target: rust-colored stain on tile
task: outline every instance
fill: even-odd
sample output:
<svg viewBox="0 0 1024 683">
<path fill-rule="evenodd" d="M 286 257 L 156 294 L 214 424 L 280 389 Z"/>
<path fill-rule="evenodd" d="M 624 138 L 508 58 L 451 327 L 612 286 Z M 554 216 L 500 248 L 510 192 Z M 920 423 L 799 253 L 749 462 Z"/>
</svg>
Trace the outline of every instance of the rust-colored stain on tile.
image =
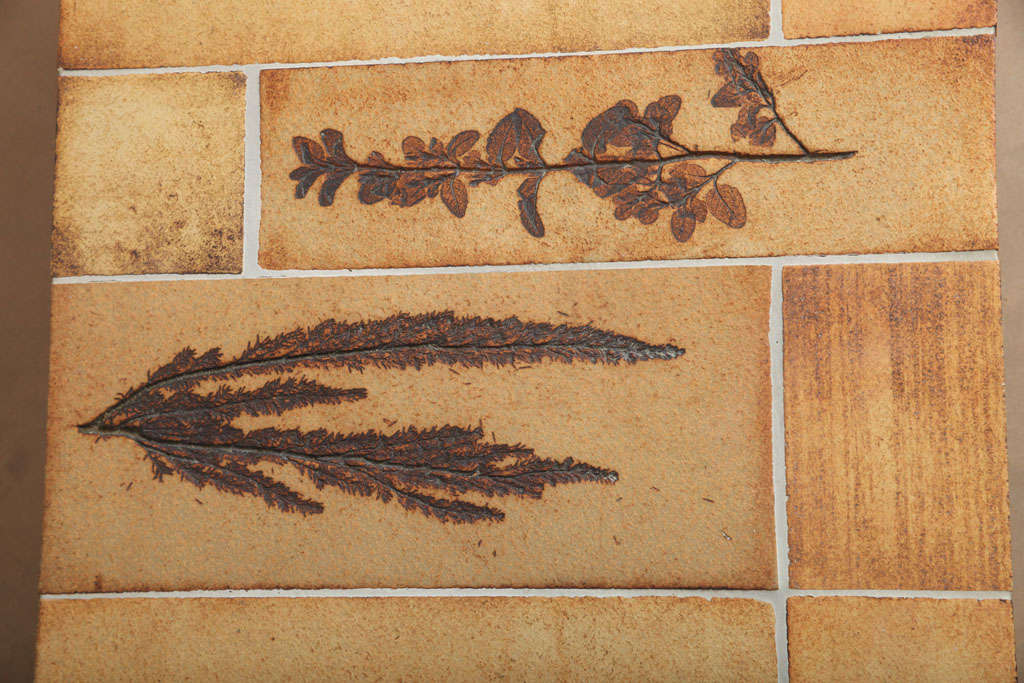
<svg viewBox="0 0 1024 683">
<path fill-rule="evenodd" d="M 42 590 L 48 592 L 247 587 L 402 586 L 703 586 L 765 588 L 775 587 L 767 322 L 770 276 L 765 267 L 531 273 L 58 285 L 54 288 L 50 415 Z M 686 348 L 685 355 L 630 364 L 556 363 L 541 358 L 479 368 L 441 363 L 420 368 L 301 367 L 302 379 L 338 389 L 365 388 L 365 399 L 300 407 L 277 415 L 237 416 L 230 429 L 264 428 L 395 433 L 407 427 L 450 426 L 481 430 L 486 443 L 523 444 L 539 457 L 617 472 L 614 484 L 581 481 L 543 488 L 540 499 L 516 496 L 489 498 L 467 490 L 471 503 L 499 506 L 504 520 L 450 525 L 402 505 L 329 487 L 320 490 L 293 467 L 273 462 L 247 463 L 323 506 L 323 514 L 289 514 L 270 508 L 258 496 L 236 496 L 169 473 L 158 482 L 137 440 L 84 434 L 77 429 L 187 345 L 201 352 L 219 345 L 226 361 L 245 351 L 247 343 L 324 321 L 370 321 L 401 312 L 416 315 L 433 311 L 544 323 L 592 326 L 654 344 Z M 205 395 L 217 387 L 208 382 L 195 390 Z"/>
<path fill-rule="evenodd" d="M 774 614 L 769 603 L 752 600 L 657 597 L 614 598 L 294 598 L 55 600 L 42 602 L 37 680 L 193 679 L 198 680 L 487 680 L 496 679 L 561 681 L 640 680 L 776 681 Z"/>
<path fill-rule="evenodd" d="M 834 3 L 824 3 L 819 0 L 784 0 L 782 16 L 784 34 L 788 38 L 907 32 L 994 26 L 996 22 L 996 0 L 915 0 L 909 3 L 898 0 L 850 0 Z"/>
<path fill-rule="evenodd" d="M 60 60 L 65 68 L 113 68 L 188 65 L 326 61 L 431 55 L 546 53 L 760 40 L 768 35 L 768 0 L 704 0 L 700 2 L 613 0 L 591 10 L 568 0 L 464 0 L 442 3 L 393 2 L 374 0 L 319 3 L 308 0 L 265 0 L 256 4 L 245 0 L 222 0 L 212 4 L 197 0 L 157 3 L 140 0 L 63 0 L 60 27 Z"/>
<path fill-rule="evenodd" d="M 874 588 L 1007 590 L 1011 586 L 998 263 L 992 262 L 854 265 L 785 268 L 783 272 L 786 449 L 791 583 L 794 587 L 828 589 Z"/>
<path fill-rule="evenodd" d="M 218 73 L 100 77 L 61 77 L 52 242 L 52 271 L 55 276 L 95 274 L 239 272 L 241 267 L 244 148 L 244 75 Z"/>
<path fill-rule="evenodd" d="M 823 682 L 842 681 L 1015 681 L 1013 619 L 1009 601 L 995 600 L 928 599 L 888 599 L 857 597 L 796 597 L 788 600 L 788 631 L 791 680 Z"/>
<path fill-rule="evenodd" d="M 993 54 L 991 37 L 977 37 L 757 49 L 758 70 L 773 101 L 771 107 L 748 107 L 752 93 L 720 92 L 731 81 L 715 51 L 705 51 L 264 71 L 261 76 L 262 164 L 261 264 L 271 270 L 594 261 L 789 254 L 990 249 L 996 247 L 994 173 Z M 667 193 L 660 199 L 688 210 L 656 211 L 628 188 L 639 183 L 636 167 L 596 179 L 576 167 L 581 153 L 604 154 L 606 144 L 663 167 L 657 153 L 678 156 L 678 185 L 719 188 L 721 201 L 686 207 L 666 172 L 652 181 Z M 436 176 L 452 156 L 467 169 L 489 161 L 517 169 L 517 181 L 491 182 L 467 172 L 467 187 L 434 187 L 410 173 L 399 183 L 390 164 L 426 164 Z M 310 172 L 333 150 L 367 167 L 345 182 L 338 161 L 326 195 Z M 508 148 L 489 144 L 493 133 L 514 129 L 522 146 L 506 161 L 499 156 Z M 717 171 L 735 154 L 783 155 L 777 164 L 738 159 L 719 183 Z M 545 174 L 541 188 L 534 167 L 552 160 L 575 167 Z M 808 153 L 837 155 L 811 163 L 780 163 Z M 669 135 L 675 147 L 653 143 L 639 128 Z M 296 199 L 315 183 L 321 199 Z M 709 152 L 728 153 L 719 161 L 700 156 Z M 683 163 L 687 148 L 699 164 Z M 694 221 L 709 218 L 693 233 Z"/>
</svg>

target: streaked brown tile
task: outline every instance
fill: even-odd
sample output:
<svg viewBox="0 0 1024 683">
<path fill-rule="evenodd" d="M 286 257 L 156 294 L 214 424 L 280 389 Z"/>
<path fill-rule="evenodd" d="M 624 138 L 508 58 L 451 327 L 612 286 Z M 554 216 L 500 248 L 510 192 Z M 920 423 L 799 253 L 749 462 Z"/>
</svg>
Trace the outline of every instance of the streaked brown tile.
<svg viewBox="0 0 1024 683">
<path fill-rule="evenodd" d="M 551 586 L 635 587 L 686 586 L 769 588 L 776 585 L 770 437 L 770 395 L 767 339 L 769 272 L 761 267 L 207 281 L 59 285 L 54 288 L 50 408 L 42 590 L 49 593 L 234 587 Z M 232 420 L 238 428 L 323 429 L 342 433 L 449 425 L 482 428 L 486 442 L 526 445 L 539 457 L 574 461 L 617 471 L 617 483 L 572 482 L 544 488 L 542 497 L 485 497 L 472 491 L 460 498 L 504 511 L 504 521 L 448 524 L 398 504 L 329 487 L 320 490 L 296 469 L 260 461 L 248 463 L 323 505 L 323 514 L 302 515 L 269 508 L 259 496 L 236 496 L 210 486 L 200 489 L 172 474 L 157 481 L 140 445 L 119 435 L 100 439 L 77 430 L 187 345 L 201 351 L 219 345 L 227 361 L 253 341 L 330 319 L 353 321 L 445 310 L 466 316 L 516 316 L 525 322 L 586 323 L 655 344 L 674 344 L 687 350 L 680 358 L 616 365 L 539 361 L 478 368 L 439 364 L 418 370 L 367 367 L 360 373 L 312 364 L 296 374 L 335 388 L 366 388 L 366 399 Z M 188 443 L 194 431 L 174 427 L 160 433 Z M 195 390 L 205 395 L 222 385 L 208 382 Z"/>
<path fill-rule="evenodd" d="M 693 150 L 802 155 L 798 146 L 776 125 L 774 147 L 758 147 L 730 135 L 739 109 L 712 106 L 711 99 L 725 81 L 715 73 L 715 52 L 706 51 L 265 71 L 262 75 L 262 183 L 261 264 L 271 270 L 631 260 L 821 253 L 855 253 L 992 249 L 996 246 L 995 212 L 992 39 L 979 37 L 756 49 L 767 86 L 774 88 L 779 113 L 807 148 L 822 153 L 856 151 L 855 157 L 806 163 L 740 163 L 723 174 L 721 184 L 739 188 L 747 224 L 740 230 L 728 227 L 711 213 L 686 242 L 677 241 L 670 226 L 674 208 L 662 208 L 653 224 L 642 224 L 638 215 L 619 220 L 615 213 L 624 207 L 579 181 L 568 168 L 556 168 L 545 175 L 535 201 L 546 231 L 540 239 L 524 230 L 520 208 L 522 174 L 483 184 L 468 170 L 461 218 L 444 205 L 445 192 L 417 193 L 412 173 L 389 194 L 385 182 L 374 184 L 366 167 L 344 180 L 329 207 L 319 206 L 320 179 L 304 199 L 297 199 L 292 172 L 303 165 L 292 146 L 295 136 L 318 140 L 321 129 L 340 130 L 346 155 L 364 164 L 375 150 L 393 164 L 405 164 L 403 145 L 408 136 L 447 143 L 462 130 L 480 133 L 475 150 L 487 158 L 486 144 L 499 121 L 520 108 L 534 118 L 526 134 L 533 143 L 544 130 L 538 153 L 548 166 L 560 164 L 587 137 L 599 138 L 590 122 L 624 98 L 636 103 L 641 118 L 647 104 L 673 94 L 682 97 L 671 138 Z M 725 159 L 700 159 L 706 174 L 725 166 Z M 614 146 L 629 143 L 624 137 L 612 145 L 617 158 L 645 154 Z M 625 107 L 607 114 L 605 123 L 613 128 Z M 672 180 L 677 163 L 664 168 L 662 182 Z M 684 154 L 661 145 L 663 157 Z"/>
<path fill-rule="evenodd" d="M 796 598 L 788 599 L 788 631 L 791 680 L 823 682 L 840 681 L 1015 681 L 1013 621 L 1010 602 L 998 600 L 923 599 L 888 599 L 857 597 Z"/>
<path fill-rule="evenodd" d="M 96 274 L 240 272 L 242 252 L 245 80 L 242 74 L 212 73 L 61 78 L 56 163 L 52 271 L 55 276 Z"/>
<path fill-rule="evenodd" d="M 38 680 L 309 680 L 313 679 L 440 680 L 524 679 L 561 681 L 646 680 L 775 681 L 774 611 L 767 602 L 738 599 L 682 599 L 667 597 L 607 598 L 487 598 L 334 598 L 46 600 L 42 602 L 37 671 Z"/>
<path fill-rule="evenodd" d="M 768 32 L 768 0 L 709 0 L 690 2 L 613 0 L 593 9 L 567 0 L 468 0 L 440 3 L 387 2 L 376 0 L 319 3 L 308 0 L 267 0 L 257 3 L 235 0 L 206 3 L 199 0 L 159 3 L 142 0 L 63 0 L 60 30 L 60 61 L 65 68 L 112 68 L 187 65 L 325 61 L 435 55 L 541 53 L 732 42 L 765 38 Z"/>
<path fill-rule="evenodd" d="M 994 262 L 954 263 L 796 267 L 783 270 L 786 440 L 791 581 L 798 588 L 1010 589 L 1008 502 L 998 264 Z"/>
<path fill-rule="evenodd" d="M 789 38 L 923 31 L 994 26 L 996 22 L 996 0 L 931 0 L 908 2 L 897 0 L 848 0 L 844 2 L 827 4 L 814 0 L 783 0 L 783 33 Z"/>
</svg>

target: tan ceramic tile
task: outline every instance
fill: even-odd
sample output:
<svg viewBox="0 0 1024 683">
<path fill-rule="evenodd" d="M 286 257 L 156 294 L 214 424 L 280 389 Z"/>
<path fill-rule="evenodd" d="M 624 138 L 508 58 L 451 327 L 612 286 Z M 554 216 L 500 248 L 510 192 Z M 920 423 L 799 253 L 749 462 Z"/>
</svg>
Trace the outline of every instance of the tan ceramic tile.
<svg viewBox="0 0 1024 683">
<path fill-rule="evenodd" d="M 715 51 L 705 51 L 267 71 L 262 74 L 262 183 L 261 264 L 269 268 L 321 268 L 624 260 L 818 253 L 969 250 L 995 248 L 992 39 L 981 37 L 757 49 L 762 76 L 774 91 L 777 110 L 803 144 L 819 153 L 857 152 L 854 157 L 796 164 L 804 152 L 774 123 L 754 138 L 774 146 L 753 146 L 746 126 L 732 126 L 745 109 L 712 106 L 711 99 L 726 80 L 715 72 Z M 585 137 L 607 180 L 618 159 L 651 158 L 653 129 L 669 121 L 678 103 L 672 138 L 692 151 L 784 155 L 783 163 L 738 163 L 722 175 L 722 196 L 712 198 L 714 184 L 704 179 L 693 215 L 707 218 L 684 243 L 689 227 L 682 214 L 673 228 L 674 208 L 661 209 L 652 225 L 649 210 L 619 221 L 613 197 L 602 198 L 561 164 Z M 346 155 L 364 164 L 376 150 L 391 163 L 430 166 L 443 187 L 416 188 L 417 173 L 404 172 L 393 190 L 365 167 L 343 181 L 329 207 L 319 206 L 322 179 L 300 200 L 290 174 L 302 165 L 330 164 L 320 159 L 301 164 L 292 143 L 297 136 L 318 141 L 321 129 L 340 130 Z M 473 186 L 487 175 L 463 170 L 457 184 L 446 181 L 447 148 L 432 159 L 415 141 L 450 143 L 461 168 L 503 157 L 499 134 L 487 152 L 493 130 L 521 137 L 522 145 L 505 166 L 539 167 L 535 145 L 548 168 L 535 202 L 545 229 L 542 239 L 529 234 L 520 220 L 531 171 Z M 684 201 L 681 186 L 692 188 L 701 178 L 679 161 L 665 164 L 658 201 Z M 705 174 L 723 168 L 725 159 L 700 158 Z M 661 155 L 677 159 L 686 152 L 660 144 Z M 628 106 L 613 107 L 627 97 L 638 105 L 634 120 Z M 646 105 L 666 98 L 643 119 Z M 726 91 L 718 104 L 739 101 Z M 332 162 L 339 178 L 346 162 Z"/>
<path fill-rule="evenodd" d="M 898 0 L 848 0 L 832 3 L 824 3 L 819 0 L 783 0 L 782 10 L 783 30 L 786 37 L 791 38 L 935 30 L 993 26 L 996 22 L 996 0 L 915 0 L 909 3 Z"/>
<path fill-rule="evenodd" d="M 509 54 L 580 51 L 728 42 L 766 38 L 768 31 L 768 0 L 708 0 L 682 3 L 669 0 L 609 0 L 594 12 L 570 0 L 465 0 L 440 3 L 392 2 L 373 0 L 320 3 L 309 0 L 265 0 L 259 3 L 235 0 L 206 3 L 201 0 L 155 3 L 144 0 L 63 0 L 60 30 L 60 59 L 65 68 L 92 68 L 325 61 L 428 55 Z"/>
<path fill-rule="evenodd" d="M 179 272 L 238 272 L 241 268 L 245 85 L 242 74 L 218 73 L 103 77 L 60 78 L 52 265 L 53 275 Z"/>
<path fill-rule="evenodd" d="M 545 680 L 559 681 L 644 680 L 775 681 L 774 615 L 770 604 L 753 600 L 640 597 L 636 598 L 336 598 L 47 600 L 42 602 L 37 671 L 38 680 L 345 680 Z"/>
<path fill-rule="evenodd" d="M 797 598 L 788 599 L 788 631 L 791 681 L 840 681 L 984 681 L 1015 681 L 1013 621 L 1010 602 L 997 600 L 920 599 L 887 599 L 856 597 Z"/>
<path fill-rule="evenodd" d="M 862 265 L 788 268 L 783 270 L 786 440 L 791 582 L 799 588 L 1010 589 L 1010 573 L 1005 433 L 998 263 L 992 262 L 928 264 Z"/>
<path fill-rule="evenodd" d="M 46 592 L 281 586 L 688 586 L 773 587 L 775 582 L 767 325 L 769 274 L 766 268 L 700 268 L 428 276 L 244 280 L 57 285 L 53 293 L 50 418 L 42 591 Z M 455 525 L 388 502 L 327 487 L 319 491 L 293 467 L 280 467 L 263 459 L 249 463 L 323 506 L 322 514 L 302 515 L 270 508 L 258 497 L 196 487 L 172 474 L 157 482 L 140 446 L 130 438 L 98 439 L 77 430 L 188 344 L 201 351 L 221 345 L 226 362 L 252 341 L 332 318 L 351 321 L 450 310 L 463 316 L 517 316 L 521 321 L 593 325 L 647 342 L 685 347 L 685 355 L 616 365 L 517 359 L 515 367 L 433 365 L 420 370 L 367 367 L 360 373 L 316 363 L 294 374 L 337 388 L 366 388 L 366 399 L 290 410 L 279 416 L 237 417 L 234 425 L 250 430 L 260 427 L 396 432 L 408 426 L 482 428 L 483 443 L 525 444 L 540 457 L 616 471 L 618 482 L 593 482 L 578 468 L 563 485 L 544 487 L 542 499 L 516 496 L 484 498 L 473 490 L 456 498 L 502 510 L 505 519 Z M 180 426 L 146 427 L 166 449 L 168 438 L 209 444 L 217 439 Z M 540 334 L 554 344 L 553 355 L 567 354 L 576 343 Z M 223 385 L 215 376 L 194 390 L 204 395 Z M 307 453 L 311 447 L 284 441 L 274 447 Z M 416 337 L 446 349 L 465 342 Z M 101 423 L 122 425 L 128 417 L 117 410 Z M 261 440 L 236 457 L 268 449 Z M 304 341 L 292 353 L 314 354 Z M 267 377 L 245 378 L 251 389 Z M 473 344 L 498 344 L 486 335 Z"/>
</svg>

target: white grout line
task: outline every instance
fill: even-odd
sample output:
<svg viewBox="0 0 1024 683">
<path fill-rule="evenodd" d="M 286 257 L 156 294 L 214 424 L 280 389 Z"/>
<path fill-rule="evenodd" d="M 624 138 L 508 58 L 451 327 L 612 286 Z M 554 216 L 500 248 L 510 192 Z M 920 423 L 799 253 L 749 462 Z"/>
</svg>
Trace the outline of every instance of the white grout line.
<svg viewBox="0 0 1024 683">
<path fill-rule="evenodd" d="M 1012 591 L 992 590 L 988 591 L 954 590 L 915 590 L 893 589 L 873 589 L 859 590 L 855 589 L 841 590 L 805 590 L 789 589 L 789 597 L 858 597 L 881 598 L 942 599 L 1006 600 L 1011 600 Z"/>
<path fill-rule="evenodd" d="M 778 681 L 789 681 L 788 643 L 786 601 L 791 596 L 1011 600 L 1010 591 L 824 590 L 792 590 L 789 585 L 787 501 L 786 494 L 784 397 L 783 386 L 782 271 L 783 266 L 998 260 L 996 251 L 959 251 L 949 252 L 718 258 L 653 261 L 437 267 L 266 271 L 258 263 L 261 198 L 260 134 L 260 75 L 263 70 L 349 66 L 589 56 L 706 50 L 722 47 L 757 47 L 815 45 L 987 35 L 994 34 L 994 28 L 962 29 L 786 40 L 782 30 L 782 0 L 769 0 L 770 31 L 766 40 L 712 44 L 555 53 L 459 55 L 316 62 L 86 70 L 57 70 L 60 76 L 112 76 L 138 74 L 244 72 L 246 79 L 243 259 L 241 274 L 170 274 L 59 277 L 53 279 L 54 284 L 314 277 L 359 277 L 448 274 L 733 266 L 771 266 L 771 289 L 768 338 L 770 358 L 772 433 L 772 457 L 778 590 L 676 589 L 480 589 L 458 588 L 428 589 L 326 589 L 212 590 L 55 594 L 41 594 L 41 600 L 79 600 L 133 598 L 350 598 L 379 597 L 614 597 L 665 596 L 684 598 L 747 598 L 771 603 L 775 609 Z"/>
<path fill-rule="evenodd" d="M 874 263 L 939 262 L 958 261 L 989 261 L 998 259 L 997 251 L 991 250 L 939 252 L 912 252 L 826 255 L 795 255 L 756 257 L 734 257 L 608 262 L 493 265 L 392 268 L 375 268 L 340 270 L 263 270 L 256 262 L 255 250 L 258 239 L 258 187 L 250 191 L 247 186 L 246 256 L 242 274 L 157 274 L 69 276 L 53 278 L 53 284 L 74 284 L 116 282 L 137 282 L 274 278 L 362 277 L 562 271 L 755 266 L 793 266 Z M 255 208 L 249 209 L 250 198 L 255 204 Z"/>
<path fill-rule="evenodd" d="M 154 599 L 247 598 L 356 598 L 379 597 L 574 597 L 627 598 L 651 596 L 714 599 L 751 599 L 775 603 L 780 591 L 769 590 L 693 589 L 608 589 L 552 588 L 542 589 L 520 588 L 357 588 L 353 589 L 251 589 L 123 592 L 115 593 L 87 593 L 41 594 L 41 600 L 92 600 L 134 598 Z M 828 597 L 917 598 L 948 599 L 1010 600 L 1010 591 L 959 591 L 867 590 L 819 591 L 792 591 L 793 596 Z"/>
<path fill-rule="evenodd" d="M 773 20 L 772 32 L 766 40 L 741 41 L 725 43 L 629 48 L 612 50 L 510 54 L 430 55 L 403 58 L 395 57 L 295 63 L 269 63 L 103 69 L 58 69 L 59 75 L 93 77 L 144 74 L 200 73 L 257 70 L 361 66 L 512 59 L 554 58 L 703 50 L 719 48 L 750 48 L 876 42 L 890 40 L 920 39 L 985 35 L 995 34 L 992 27 L 892 33 L 793 39 L 785 39 L 781 34 L 781 26 L 775 32 Z"/>
<path fill-rule="evenodd" d="M 770 359 L 771 410 L 771 441 L 778 589 L 775 600 L 777 664 L 778 680 L 786 683 L 789 679 L 787 600 L 789 596 L 789 558 L 787 504 L 787 483 L 785 453 L 785 434 L 783 372 L 784 365 L 783 350 L 783 312 L 782 265 L 772 265 L 771 275 L 768 336 Z"/>
<path fill-rule="evenodd" d="M 769 5 L 769 17 L 770 23 L 769 34 L 767 40 L 768 44 L 780 44 L 784 42 L 784 37 L 782 25 L 782 4 L 783 0 L 770 0 Z"/>
<path fill-rule="evenodd" d="M 244 157 L 243 252 L 241 277 L 251 277 L 260 273 L 258 262 L 259 244 L 259 228 L 261 212 L 261 161 L 260 70 L 254 67 L 246 67 L 244 71 L 246 78 Z"/>
</svg>

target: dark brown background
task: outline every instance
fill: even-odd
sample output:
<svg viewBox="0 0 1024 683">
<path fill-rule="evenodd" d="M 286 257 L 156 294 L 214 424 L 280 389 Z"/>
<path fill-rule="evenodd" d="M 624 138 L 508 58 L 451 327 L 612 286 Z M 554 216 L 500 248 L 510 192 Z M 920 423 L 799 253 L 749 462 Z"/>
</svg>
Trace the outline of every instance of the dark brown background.
<svg viewBox="0 0 1024 683">
<path fill-rule="evenodd" d="M 37 611 L 36 585 L 40 545 L 48 325 L 48 259 L 55 132 L 57 0 L 0 0 L 0 171 L 0 408 L 0 627 L 0 678 L 15 681 L 31 679 Z"/>
<path fill-rule="evenodd" d="M 0 678 L 25 681 L 31 678 L 37 607 L 36 585 L 38 570 L 45 416 L 48 298 L 48 257 L 56 101 L 56 48 L 57 0 L 0 0 L 0 90 L 4 95 L 0 109 L 0 263 L 0 388 L 0 553 Z M 1012 519 L 1015 538 L 1024 538 L 1024 405 L 1024 164 L 1024 61 L 1024 0 L 1002 0 L 999 10 L 1000 29 L 997 44 L 997 86 L 999 169 L 999 210 L 1004 299 Z M 1024 609 L 1017 608 L 1018 663 L 1024 661 Z M 1013 564 L 1024 568 L 1024 543 L 1016 543 Z M 1024 580 L 1015 592 L 1018 605 L 1024 605 Z"/>
</svg>

